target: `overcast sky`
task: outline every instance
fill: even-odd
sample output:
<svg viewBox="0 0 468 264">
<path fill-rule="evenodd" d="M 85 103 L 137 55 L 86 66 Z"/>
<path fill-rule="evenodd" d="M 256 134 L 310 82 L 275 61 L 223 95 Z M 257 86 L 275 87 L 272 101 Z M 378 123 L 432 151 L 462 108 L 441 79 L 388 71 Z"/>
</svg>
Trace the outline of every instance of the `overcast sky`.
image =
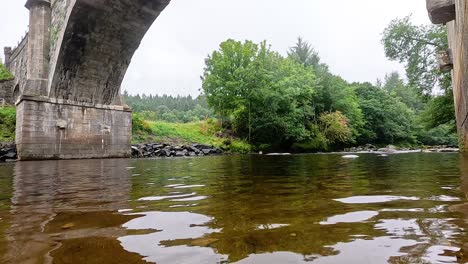
<svg viewBox="0 0 468 264">
<path fill-rule="evenodd" d="M 376 78 L 383 78 L 385 74 L 395 70 L 402 72 L 402 66 L 385 58 L 383 48 L 380 42 L 382 31 L 393 18 L 405 16 L 412 13 L 414 22 L 421 24 L 429 24 L 424 0 L 263 0 L 172 0 L 171 3 L 155 22 L 143 40 L 132 61 L 122 86 L 131 93 L 198 95 L 201 84 L 200 77 L 202 73 L 206 56 L 218 47 L 219 43 L 229 38 L 241 40 L 249 39 L 258 42 L 266 39 L 273 49 L 285 55 L 288 48 L 294 44 L 298 36 L 304 37 L 318 51 L 323 61 L 329 65 L 332 72 L 341 76 L 348 81 L 368 81 L 375 83 Z M 0 7 L 2 11 L 0 27 L 0 46 L 15 46 L 27 30 L 28 13 L 24 6 L 25 0 L 2 0 Z"/>
</svg>

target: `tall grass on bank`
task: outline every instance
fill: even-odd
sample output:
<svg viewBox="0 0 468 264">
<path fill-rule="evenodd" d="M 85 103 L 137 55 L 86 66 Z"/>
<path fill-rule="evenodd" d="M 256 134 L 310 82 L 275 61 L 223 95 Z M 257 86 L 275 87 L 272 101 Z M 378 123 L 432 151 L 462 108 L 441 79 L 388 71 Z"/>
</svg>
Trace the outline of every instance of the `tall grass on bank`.
<svg viewBox="0 0 468 264">
<path fill-rule="evenodd" d="M 217 121 L 213 119 L 202 121 L 186 123 L 174 123 L 162 121 L 149 121 L 144 119 L 137 113 L 133 113 L 133 134 L 132 143 L 155 142 L 164 142 L 181 145 L 197 143 L 202 144 L 213 145 L 226 151 L 238 153 L 249 153 L 251 150 L 251 146 L 247 143 L 237 138 L 222 136 L 222 130 Z"/>
</svg>

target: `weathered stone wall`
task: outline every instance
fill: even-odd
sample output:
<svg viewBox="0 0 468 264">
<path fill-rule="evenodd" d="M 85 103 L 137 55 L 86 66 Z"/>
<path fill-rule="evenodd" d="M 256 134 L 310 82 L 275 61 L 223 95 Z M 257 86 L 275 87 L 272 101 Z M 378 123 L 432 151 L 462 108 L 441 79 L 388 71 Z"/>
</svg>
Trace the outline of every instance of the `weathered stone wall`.
<svg viewBox="0 0 468 264">
<path fill-rule="evenodd" d="M 57 51 L 60 49 L 67 19 L 76 0 L 51 0 L 51 15 L 50 38 L 50 54 L 49 69 L 51 69 L 49 73 L 49 79 L 52 77 L 51 74 L 54 70 L 55 64 L 51 63 L 56 61 L 56 57 L 59 52 Z"/>
<path fill-rule="evenodd" d="M 10 80 L 6 81 L 0 81 L 0 105 L 6 105 L 6 104 L 10 105 L 14 103 L 13 100 L 13 91 L 15 83 L 15 81 L 13 80 Z"/>
<path fill-rule="evenodd" d="M 19 44 L 12 52 L 7 63 L 8 69 L 13 75 L 15 77 L 13 87 L 18 86 L 19 90 L 22 92 L 26 84 L 27 80 L 27 66 L 28 58 L 27 51 L 28 39 L 28 35 L 26 35 Z M 13 98 L 13 89 L 11 95 Z"/>
<path fill-rule="evenodd" d="M 59 34 L 63 31 L 66 20 L 66 18 L 70 5 L 71 0 L 51 0 L 51 28 L 50 33 L 51 31 L 50 40 L 50 55 L 51 59 L 55 55 L 59 37 Z"/>
<path fill-rule="evenodd" d="M 120 87 L 128 66 L 135 51 L 149 28 L 165 7 L 169 4 L 170 0 L 115 0 L 109 5 L 109 1 L 99 0 L 94 1 L 74 0 L 67 8 L 65 31 L 59 34 L 58 45 L 55 49 L 55 53 L 50 62 L 51 68 L 48 93 L 49 97 L 93 104 L 119 104 Z M 53 23 L 60 24 L 60 12 L 51 11 L 57 13 Z M 55 8 L 60 11 L 64 8 Z"/>
<path fill-rule="evenodd" d="M 35 98 L 24 98 L 17 106 L 17 127 L 16 134 L 18 153 L 18 159 L 23 160 L 58 159 L 124 157 L 129 157 L 131 153 L 131 112 L 121 107 L 100 105 L 96 106 L 71 104 L 60 100 L 47 99 L 39 100 Z"/>
<path fill-rule="evenodd" d="M 456 20 L 447 24 L 449 35 L 449 42 L 452 53 L 454 68 L 452 73 L 453 77 L 453 86 L 458 130 L 460 137 L 461 148 L 465 151 L 468 151 L 468 19 L 468 6 L 465 0 L 456 0 Z"/>
</svg>

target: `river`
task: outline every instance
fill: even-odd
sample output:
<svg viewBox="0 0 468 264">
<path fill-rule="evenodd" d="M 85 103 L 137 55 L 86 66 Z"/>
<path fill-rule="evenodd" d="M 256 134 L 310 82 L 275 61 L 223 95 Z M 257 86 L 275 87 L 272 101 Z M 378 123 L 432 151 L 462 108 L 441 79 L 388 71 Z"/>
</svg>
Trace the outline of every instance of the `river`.
<svg viewBox="0 0 468 264">
<path fill-rule="evenodd" d="M 21 162 L 0 165 L 0 263 L 156 263 L 160 264 L 215 263 L 360 263 L 464 263 L 468 261 L 468 201 L 468 158 L 460 154 L 421 154 L 382 155 L 362 155 L 356 159 L 345 159 L 338 155 L 242 156 L 145 160 L 92 160 Z"/>
</svg>

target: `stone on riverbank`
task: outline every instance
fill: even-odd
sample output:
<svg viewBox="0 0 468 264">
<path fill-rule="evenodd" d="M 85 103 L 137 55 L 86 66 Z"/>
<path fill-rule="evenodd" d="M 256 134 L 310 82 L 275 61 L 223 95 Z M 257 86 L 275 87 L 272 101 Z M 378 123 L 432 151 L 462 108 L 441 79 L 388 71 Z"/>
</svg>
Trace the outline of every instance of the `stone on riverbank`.
<svg viewBox="0 0 468 264">
<path fill-rule="evenodd" d="M 168 144 L 152 143 L 148 143 L 146 144 L 137 144 L 132 147 L 132 158 L 144 158 L 167 157 L 192 157 L 197 156 L 218 155 L 223 154 L 221 150 L 211 145 L 196 144 L 190 145 L 176 146 Z"/>
<path fill-rule="evenodd" d="M 9 143 L 5 144 L 0 144 L 0 160 L 4 162 L 8 160 L 16 160 L 17 158 L 17 152 L 16 145 L 12 143 Z"/>
</svg>

